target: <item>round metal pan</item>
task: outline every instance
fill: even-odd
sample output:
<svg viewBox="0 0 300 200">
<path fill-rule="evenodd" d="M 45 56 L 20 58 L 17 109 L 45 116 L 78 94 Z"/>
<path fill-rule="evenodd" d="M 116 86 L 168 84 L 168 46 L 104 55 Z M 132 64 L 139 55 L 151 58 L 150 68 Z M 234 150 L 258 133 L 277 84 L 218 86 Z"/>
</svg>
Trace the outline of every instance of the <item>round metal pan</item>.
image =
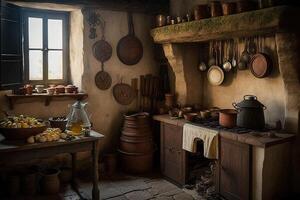
<svg viewBox="0 0 300 200">
<path fill-rule="evenodd" d="M 134 90 L 130 85 L 122 83 L 117 83 L 113 88 L 113 95 L 115 99 L 119 104 L 124 105 L 128 105 L 133 101 L 136 96 L 136 94 Z"/>
<path fill-rule="evenodd" d="M 253 75 L 258 78 L 262 78 L 266 77 L 271 74 L 272 68 L 272 61 L 268 55 L 264 53 L 258 53 L 254 55 L 253 56 L 250 62 L 250 70 Z"/>
<path fill-rule="evenodd" d="M 110 44 L 106 41 L 103 39 L 102 39 L 95 42 L 92 48 L 93 50 L 93 54 L 96 59 L 102 63 L 103 63 L 110 59 L 112 55 L 112 48 Z"/>
<path fill-rule="evenodd" d="M 128 13 L 128 23 L 129 31 L 128 35 L 127 35 L 120 40 L 117 46 L 117 54 L 122 63 L 126 64 L 127 65 L 134 65 L 138 63 L 141 59 L 143 55 L 143 47 L 141 41 L 135 36 L 132 15 L 131 13 Z"/>
</svg>

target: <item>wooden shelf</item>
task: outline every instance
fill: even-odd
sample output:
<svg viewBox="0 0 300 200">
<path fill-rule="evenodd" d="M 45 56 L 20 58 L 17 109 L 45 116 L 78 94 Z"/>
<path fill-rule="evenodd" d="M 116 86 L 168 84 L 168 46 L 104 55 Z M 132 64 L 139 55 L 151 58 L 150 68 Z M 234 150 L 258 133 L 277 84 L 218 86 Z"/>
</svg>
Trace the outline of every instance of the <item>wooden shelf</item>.
<svg viewBox="0 0 300 200">
<path fill-rule="evenodd" d="M 170 43 L 203 42 L 203 41 L 229 39 L 235 37 L 245 37 L 254 36 L 260 34 L 273 34 L 277 32 L 283 32 L 291 29 L 295 30 L 300 28 L 297 24 L 300 16 L 299 8 L 295 8 L 288 6 L 278 6 L 269 8 L 251 11 L 238 14 L 210 18 L 167 26 L 157 28 L 150 30 L 155 43 L 165 44 Z"/>
<path fill-rule="evenodd" d="M 88 96 L 88 94 L 84 93 L 71 94 L 65 93 L 63 94 L 51 95 L 44 93 L 41 94 L 35 93 L 31 95 L 20 95 L 10 94 L 6 94 L 6 97 L 9 103 L 9 107 L 10 109 L 14 109 L 14 104 L 15 104 L 17 100 L 24 99 L 44 99 L 45 101 L 45 106 L 49 106 L 51 101 L 57 98 L 69 98 L 78 100 L 82 100 L 87 98 Z"/>
</svg>

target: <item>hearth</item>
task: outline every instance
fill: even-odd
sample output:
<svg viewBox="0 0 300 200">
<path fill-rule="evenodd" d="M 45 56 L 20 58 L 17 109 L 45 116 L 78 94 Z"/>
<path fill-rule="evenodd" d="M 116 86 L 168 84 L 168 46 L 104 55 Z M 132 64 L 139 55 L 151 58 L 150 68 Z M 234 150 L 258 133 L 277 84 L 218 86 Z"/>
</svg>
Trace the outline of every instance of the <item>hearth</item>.
<svg viewBox="0 0 300 200">
<path fill-rule="evenodd" d="M 219 123 L 217 119 L 209 119 L 205 120 L 196 118 L 193 122 L 188 122 L 190 123 L 197 126 L 200 126 L 217 130 L 222 130 L 232 132 L 238 134 L 243 134 L 253 132 L 266 132 L 272 130 L 266 127 L 265 129 L 261 130 L 256 130 L 240 127 L 235 126 L 237 127 L 230 128 L 222 127 Z"/>
</svg>

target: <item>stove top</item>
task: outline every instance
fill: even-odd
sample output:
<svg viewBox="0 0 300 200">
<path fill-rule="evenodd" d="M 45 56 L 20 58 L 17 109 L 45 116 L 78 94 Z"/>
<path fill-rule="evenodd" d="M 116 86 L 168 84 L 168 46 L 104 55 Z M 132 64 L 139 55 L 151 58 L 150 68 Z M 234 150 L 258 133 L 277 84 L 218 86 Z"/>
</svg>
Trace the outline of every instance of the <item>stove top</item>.
<svg viewBox="0 0 300 200">
<path fill-rule="evenodd" d="M 218 121 L 219 120 L 213 119 L 209 119 L 207 120 L 199 119 L 198 118 L 192 122 L 189 123 L 199 126 L 210 128 L 218 130 L 222 130 L 231 132 L 239 134 L 243 134 L 253 132 L 264 132 L 268 131 L 267 129 L 258 131 L 256 130 L 240 127 L 227 128 L 220 125 Z"/>
</svg>

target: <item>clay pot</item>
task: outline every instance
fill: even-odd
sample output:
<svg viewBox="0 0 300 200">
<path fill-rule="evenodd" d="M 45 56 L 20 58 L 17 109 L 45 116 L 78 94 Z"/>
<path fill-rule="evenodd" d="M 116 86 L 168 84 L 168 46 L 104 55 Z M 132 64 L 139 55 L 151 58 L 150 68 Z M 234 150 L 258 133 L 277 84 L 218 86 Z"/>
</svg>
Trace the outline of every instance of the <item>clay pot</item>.
<svg viewBox="0 0 300 200">
<path fill-rule="evenodd" d="M 55 91 L 55 88 L 53 87 L 51 87 L 47 89 L 48 96 L 49 95 L 54 95 Z"/>
<path fill-rule="evenodd" d="M 203 18 L 208 18 L 209 16 L 209 10 L 208 5 L 197 5 L 194 9 L 194 19 L 196 20 L 205 19 Z"/>
<path fill-rule="evenodd" d="M 236 3 L 234 2 L 223 2 L 222 5 L 223 14 L 224 16 L 234 14 L 236 13 Z"/>
<path fill-rule="evenodd" d="M 59 85 L 55 87 L 55 93 L 58 94 L 65 93 L 65 87 L 63 85 Z"/>
<path fill-rule="evenodd" d="M 163 15 L 160 14 L 156 16 L 156 25 L 157 27 L 161 27 L 166 25 L 166 17 Z"/>
<path fill-rule="evenodd" d="M 173 107 L 174 103 L 174 95 L 172 94 L 165 94 L 165 105 L 169 108 Z"/>
<path fill-rule="evenodd" d="M 57 169 L 51 168 L 53 169 L 48 169 L 42 172 L 41 189 L 44 194 L 56 194 L 58 193 L 60 188 L 60 182 L 58 174 L 59 176 L 60 171 Z"/>
<path fill-rule="evenodd" d="M 26 94 L 28 95 L 32 95 L 33 91 L 33 86 L 28 84 L 28 85 L 25 86 L 26 90 Z"/>
<path fill-rule="evenodd" d="M 232 128 L 236 126 L 237 115 L 237 111 L 233 109 L 222 109 L 224 110 L 220 110 L 219 119 L 219 124 L 224 127 L 228 128 Z"/>
<path fill-rule="evenodd" d="M 72 93 L 70 94 L 74 93 L 78 93 L 78 88 L 76 86 L 72 85 L 69 85 L 65 87 L 65 93 Z"/>
<path fill-rule="evenodd" d="M 23 194 L 31 196 L 36 194 L 37 190 L 37 171 L 29 169 L 25 171 L 24 171 L 22 175 L 21 187 L 22 189 Z"/>
<path fill-rule="evenodd" d="M 223 15 L 222 11 L 222 7 L 220 3 L 221 2 L 216 1 L 212 1 L 210 5 L 211 15 L 211 17 L 216 17 L 221 16 Z"/>
</svg>

